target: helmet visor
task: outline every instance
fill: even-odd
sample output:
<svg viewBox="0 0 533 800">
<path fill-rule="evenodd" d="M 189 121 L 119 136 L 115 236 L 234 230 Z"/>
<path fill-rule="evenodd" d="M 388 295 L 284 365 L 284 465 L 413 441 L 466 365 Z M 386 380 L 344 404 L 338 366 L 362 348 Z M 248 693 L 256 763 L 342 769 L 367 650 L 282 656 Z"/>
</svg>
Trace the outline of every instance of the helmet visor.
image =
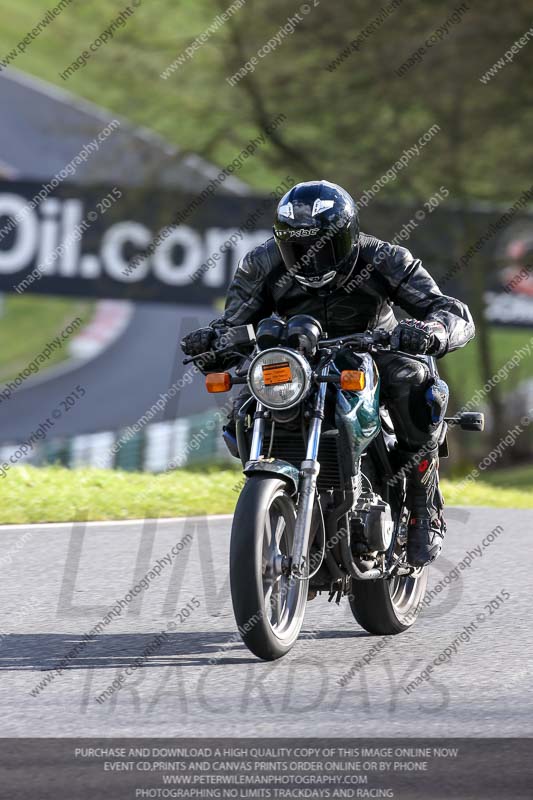
<svg viewBox="0 0 533 800">
<path fill-rule="evenodd" d="M 276 238 L 284 263 L 289 272 L 300 282 L 310 286 L 318 287 L 333 280 L 339 267 L 345 264 L 347 258 L 353 253 L 353 243 L 349 230 L 341 230 L 332 234 L 324 232 L 321 236 L 306 237 L 306 241 L 278 236 Z"/>
</svg>

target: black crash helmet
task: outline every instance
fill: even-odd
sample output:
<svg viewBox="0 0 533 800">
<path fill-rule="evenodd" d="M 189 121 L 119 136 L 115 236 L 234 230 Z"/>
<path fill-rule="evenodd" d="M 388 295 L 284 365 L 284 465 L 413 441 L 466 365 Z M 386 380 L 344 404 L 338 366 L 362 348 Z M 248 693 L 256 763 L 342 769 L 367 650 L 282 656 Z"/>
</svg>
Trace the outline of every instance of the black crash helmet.
<svg viewBox="0 0 533 800">
<path fill-rule="evenodd" d="M 345 283 L 353 269 L 358 254 L 360 229 L 358 212 L 354 199 L 341 187 L 327 181 L 312 181 L 296 184 L 281 200 L 277 209 L 274 230 L 275 239 L 287 270 L 300 284 L 309 289 L 319 289 L 323 291 L 332 291 Z"/>
</svg>

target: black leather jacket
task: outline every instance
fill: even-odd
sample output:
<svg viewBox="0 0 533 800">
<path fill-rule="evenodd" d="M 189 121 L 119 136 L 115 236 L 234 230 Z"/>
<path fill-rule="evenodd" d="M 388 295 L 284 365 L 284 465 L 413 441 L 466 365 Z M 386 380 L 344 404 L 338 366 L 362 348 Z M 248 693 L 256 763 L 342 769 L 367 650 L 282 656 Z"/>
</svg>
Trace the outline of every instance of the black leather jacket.
<svg viewBox="0 0 533 800">
<path fill-rule="evenodd" d="M 243 258 L 228 291 L 224 316 L 213 324 L 229 325 L 254 324 L 275 312 L 285 318 L 297 313 L 310 314 L 320 321 L 325 332 L 332 337 L 378 328 L 392 330 L 397 323 L 391 304 L 396 303 L 413 318 L 428 321 L 435 320 L 443 324 L 448 336 L 447 352 L 463 347 L 475 334 L 475 327 L 468 307 L 458 300 L 442 294 L 435 282 L 421 264 L 406 248 L 389 244 L 367 234 L 361 234 L 360 248 L 354 271 L 344 286 L 323 297 L 306 291 L 286 270 L 273 237 L 251 251 Z"/>
</svg>

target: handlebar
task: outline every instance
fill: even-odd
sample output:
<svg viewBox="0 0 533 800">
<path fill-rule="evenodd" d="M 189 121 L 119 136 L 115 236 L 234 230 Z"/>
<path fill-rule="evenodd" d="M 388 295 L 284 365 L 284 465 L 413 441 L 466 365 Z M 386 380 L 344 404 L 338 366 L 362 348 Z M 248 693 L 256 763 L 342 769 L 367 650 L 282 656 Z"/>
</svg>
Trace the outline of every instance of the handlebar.
<svg viewBox="0 0 533 800">
<path fill-rule="evenodd" d="M 325 350 L 333 348 L 349 347 L 356 352 L 370 352 L 376 349 L 383 349 L 390 347 L 391 337 L 391 332 L 381 329 L 322 340 L 318 342 L 318 350 Z M 220 337 L 219 342 L 215 342 L 212 350 L 196 356 L 189 357 L 183 361 L 184 365 L 197 362 L 202 362 L 206 365 L 218 356 L 235 352 L 245 345 L 248 349 L 256 342 L 252 338 L 245 342 L 233 342 L 228 346 L 226 342 L 224 347 L 220 347 L 220 342 L 224 342 L 224 336 Z"/>
<path fill-rule="evenodd" d="M 385 348 L 391 345 L 391 332 L 380 329 L 329 339 L 324 339 L 320 341 L 318 346 L 320 350 L 337 347 L 345 347 L 350 346 L 353 350 L 361 352 L 368 352 L 376 348 Z"/>
<path fill-rule="evenodd" d="M 186 365 L 197 362 L 197 361 L 202 362 L 202 361 L 206 364 L 215 360 L 216 356 L 219 356 L 235 352 L 235 347 L 217 348 L 215 345 L 211 350 L 204 353 L 189 357 L 183 360 L 182 364 Z"/>
</svg>

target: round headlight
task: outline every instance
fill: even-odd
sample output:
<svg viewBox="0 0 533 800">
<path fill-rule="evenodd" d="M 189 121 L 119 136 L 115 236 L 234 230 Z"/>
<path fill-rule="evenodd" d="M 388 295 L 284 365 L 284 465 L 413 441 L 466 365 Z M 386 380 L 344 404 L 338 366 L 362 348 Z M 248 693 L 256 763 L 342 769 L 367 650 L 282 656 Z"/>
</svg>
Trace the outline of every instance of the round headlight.
<svg viewBox="0 0 533 800">
<path fill-rule="evenodd" d="M 308 394 L 311 383 L 312 371 L 310 366 L 306 359 L 297 352 L 281 348 L 272 348 L 258 354 L 254 359 L 250 367 L 248 379 L 249 387 L 255 398 L 266 407 L 272 410 L 290 408 L 298 403 Z"/>
</svg>

